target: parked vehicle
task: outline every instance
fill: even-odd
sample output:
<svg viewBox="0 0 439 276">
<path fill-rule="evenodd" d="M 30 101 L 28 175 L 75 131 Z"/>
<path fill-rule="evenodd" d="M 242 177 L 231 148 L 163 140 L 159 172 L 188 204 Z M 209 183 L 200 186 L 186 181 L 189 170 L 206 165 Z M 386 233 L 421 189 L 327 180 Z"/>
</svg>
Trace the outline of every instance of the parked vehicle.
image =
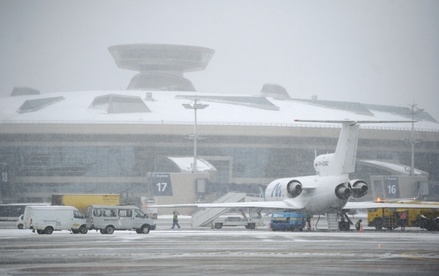
<svg viewBox="0 0 439 276">
<path fill-rule="evenodd" d="M 26 206 L 24 214 L 24 227 L 28 229 L 32 229 L 39 234 L 51 234 L 55 231 L 64 230 L 70 230 L 75 234 L 79 233 L 86 234 L 88 230 L 86 226 L 86 221 L 85 217 L 77 208 L 70 206 Z"/>
<path fill-rule="evenodd" d="M 212 228 L 219 229 L 220 229 L 224 226 L 243 226 L 247 229 L 255 229 L 257 225 L 262 225 L 263 223 L 259 220 L 250 220 L 245 218 L 245 217 L 234 216 L 231 216 L 227 217 L 220 217 L 212 222 Z"/>
<path fill-rule="evenodd" d="M 87 208 L 86 216 L 87 218 L 87 225 L 88 229 L 94 229 L 99 230 L 101 234 L 113 234 L 115 230 L 134 230 L 139 234 L 148 234 L 152 230 L 156 230 L 156 225 L 153 220 L 146 215 L 136 206 L 118 206 L 96 205 L 92 205 Z"/>
<path fill-rule="evenodd" d="M 24 219 L 23 221 L 24 214 L 23 214 L 19 216 L 16 223 L 16 227 L 19 229 L 24 229 Z"/>
<path fill-rule="evenodd" d="M 6 204 L 0 204 L 0 221 L 16 221 L 18 217 L 24 213 L 25 207 L 30 205 L 35 206 L 48 206 L 51 204 L 49 203 L 10 203 Z"/>
<path fill-rule="evenodd" d="M 368 209 L 368 226 L 376 227 L 376 230 L 381 230 L 384 228 L 391 230 L 395 229 L 401 226 L 399 220 L 401 212 L 406 212 L 407 216 L 406 227 L 418 227 L 427 229 L 429 231 L 439 231 L 439 210 L 430 208 L 419 209 L 407 208 L 398 209 L 392 208 L 375 208 L 373 209 Z"/>
<path fill-rule="evenodd" d="M 297 230 L 302 231 L 305 226 L 306 222 L 306 215 L 302 213 L 296 212 L 276 212 L 272 214 L 272 220 L 271 218 L 270 228 L 274 231 L 293 231 Z"/>
<path fill-rule="evenodd" d="M 119 194 L 53 194 L 52 197 L 52 205 L 67 206 L 71 206 L 75 207 L 80 211 L 85 213 L 88 207 L 92 205 L 121 205 L 121 200 Z"/>
<path fill-rule="evenodd" d="M 153 219 L 157 219 L 158 217 L 158 211 L 157 207 L 150 207 L 151 205 L 155 205 L 156 203 L 155 199 L 153 198 L 141 197 L 141 211 L 146 214 L 151 218 Z"/>
</svg>

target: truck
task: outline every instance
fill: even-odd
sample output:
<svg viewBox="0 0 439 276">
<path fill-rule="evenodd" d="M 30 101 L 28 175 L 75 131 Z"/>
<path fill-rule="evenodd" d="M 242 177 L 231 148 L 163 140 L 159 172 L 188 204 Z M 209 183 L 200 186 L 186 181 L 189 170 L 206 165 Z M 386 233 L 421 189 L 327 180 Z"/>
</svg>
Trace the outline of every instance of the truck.
<svg viewBox="0 0 439 276">
<path fill-rule="evenodd" d="M 77 208 L 80 212 L 85 213 L 88 206 L 93 205 L 120 205 L 121 203 L 120 194 L 52 194 L 52 205 L 61 206 L 72 206 Z"/>
<path fill-rule="evenodd" d="M 295 230 L 302 231 L 304 227 L 305 229 L 307 215 L 303 213 L 295 212 L 274 212 L 271 217 L 270 228 L 274 231 L 297 231 Z"/>
<path fill-rule="evenodd" d="M 423 208 L 424 209 L 416 208 L 407 208 L 403 209 L 393 208 L 375 208 L 373 209 L 368 209 L 368 226 L 375 227 L 376 230 L 381 230 L 384 228 L 391 230 L 395 229 L 400 227 L 399 220 L 400 215 L 403 211 L 407 213 L 407 220 L 406 227 L 417 227 L 424 228 L 429 231 L 439 231 L 439 209 Z"/>
<path fill-rule="evenodd" d="M 92 229 L 99 230 L 101 234 L 113 234 L 115 230 L 135 230 L 139 234 L 148 234 L 152 230 L 156 230 L 156 225 L 154 221 L 145 214 L 137 206 L 120 206 L 98 205 L 92 205 L 88 207 L 86 212 L 87 228 L 91 230 Z"/>
<path fill-rule="evenodd" d="M 85 235 L 88 231 L 85 217 L 77 208 L 70 206 L 26 206 L 24 213 L 24 228 L 31 229 L 39 234 L 52 234 L 53 231 L 68 230 L 75 234 L 81 233 Z"/>
<path fill-rule="evenodd" d="M 141 203 L 141 211 L 146 214 L 151 218 L 153 219 L 157 219 L 158 217 L 158 208 L 156 207 L 150 207 L 151 205 L 155 205 L 156 203 L 155 199 L 151 198 L 144 197 L 140 197 Z"/>
</svg>

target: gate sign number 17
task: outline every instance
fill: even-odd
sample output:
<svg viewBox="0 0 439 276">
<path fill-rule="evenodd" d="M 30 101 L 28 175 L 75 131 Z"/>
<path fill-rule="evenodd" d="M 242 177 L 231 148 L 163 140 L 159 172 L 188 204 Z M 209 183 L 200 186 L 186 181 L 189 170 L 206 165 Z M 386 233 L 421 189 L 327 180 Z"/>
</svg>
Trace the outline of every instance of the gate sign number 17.
<svg viewBox="0 0 439 276">
<path fill-rule="evenodd" d="M 167 184 L 169 183 L 164 182 L 160 182 L 156 184 L 158 191 L 159 192 L 165 192 L 166 190 Z"/>
</svg>

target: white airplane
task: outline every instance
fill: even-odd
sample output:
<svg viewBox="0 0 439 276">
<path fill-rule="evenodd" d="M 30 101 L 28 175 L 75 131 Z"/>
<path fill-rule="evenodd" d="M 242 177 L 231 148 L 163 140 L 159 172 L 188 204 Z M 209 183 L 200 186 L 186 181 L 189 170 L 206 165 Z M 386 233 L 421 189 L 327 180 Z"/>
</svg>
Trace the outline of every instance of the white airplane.
<svg viewBox="0 0 439 276">
<path fill-rule="evenodd" d="M 359 179 L 349 180 L 349 173 L 353 173 L 355 168 L 359 125 L 369 123 L 405 123 L 413 121 L 335 121 L 295 120 L 297 122 L 341 123 L 342 127 L 335 152 L 330 154 L 325 154 L 317 156 L 314 160 L 314 165 L 317 175 L 297 177 L 280 178 L 273 181 L 267 186 L 265 193 L 265 201 L 243 202 L 205 203 L 162 205 L 156 205 L 153 207 L 187 207 L 210 208 L 248 208 L 292 210 L 314 215 L 330 213 L 342 213 L 352 209 L 383 208 L 383 207 L 406 208 L 439 208 L 439 205 L 434 205 L 398 203 L 352 202 L 348 202 L 350 198 L 360 198 L 367 194 L 368 190 L 368 186 L 365 181 Z"/>
</svg>

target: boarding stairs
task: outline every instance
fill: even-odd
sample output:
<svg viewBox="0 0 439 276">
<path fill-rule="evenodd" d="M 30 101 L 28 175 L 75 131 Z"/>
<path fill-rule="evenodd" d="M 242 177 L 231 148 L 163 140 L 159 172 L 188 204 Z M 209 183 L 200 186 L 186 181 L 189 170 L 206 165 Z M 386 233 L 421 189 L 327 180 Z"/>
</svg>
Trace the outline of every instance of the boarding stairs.
<svg viewBox="0 0 439 276">
<path fill-rule="evenodd" d="M 201 227 L 210 226 L 213 220 L 214 220 L 223 214 L 227 212 L 230 208 L 206 208 L 196 212 L 192 216 L 192 223 L 191 221 L 193 227 Z M 215 203 L 230 202 L 240 202 L 245 201 L 246 193 L 230 192 L 216 200 Z"/>
<path fill-rule="evenodd" d="M 338 222 L 338 214 L 336 213 L 327 213 L 326 216 L 327 220 L 327 224 L 328 230 L 333 231 L 335 231 L 339 229 Z"/>
</svg>

